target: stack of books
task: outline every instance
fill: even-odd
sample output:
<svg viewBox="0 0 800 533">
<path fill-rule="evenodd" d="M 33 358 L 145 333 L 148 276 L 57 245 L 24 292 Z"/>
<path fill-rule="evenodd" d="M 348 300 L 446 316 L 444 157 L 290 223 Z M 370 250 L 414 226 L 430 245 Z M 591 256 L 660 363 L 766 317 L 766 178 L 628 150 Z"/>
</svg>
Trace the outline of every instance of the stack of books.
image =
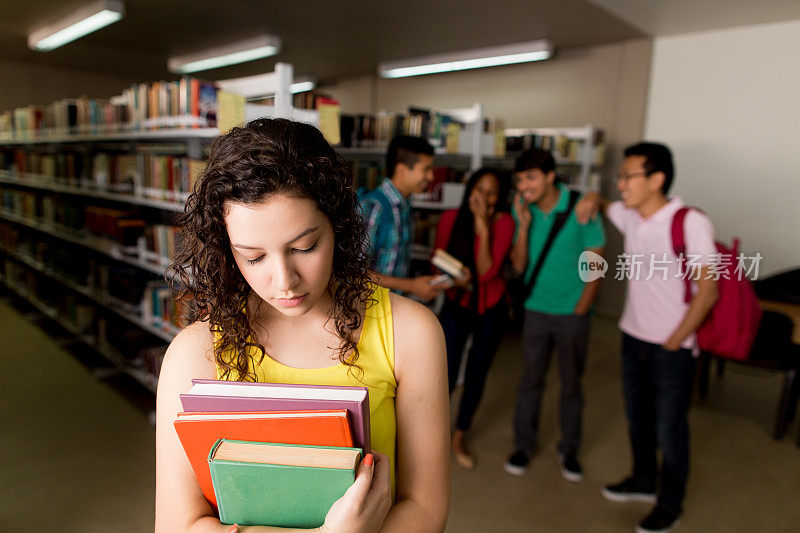
<svg viewBox="0 0 800 533">
<path fill-rule="evenodd" d="M 233 382 L 209 380 L 193 380 L 193 387 L 181 397 L 183 412 L 179 413 L 174 425 L 204 496 L 218 510 L 220 521 L 226 524 L 311 528 L 321 526 L 330 507 L 353 484 L 362 455 L 370 450 L 369 402 L 366 387 L 352 387 Z"/>
</svg>

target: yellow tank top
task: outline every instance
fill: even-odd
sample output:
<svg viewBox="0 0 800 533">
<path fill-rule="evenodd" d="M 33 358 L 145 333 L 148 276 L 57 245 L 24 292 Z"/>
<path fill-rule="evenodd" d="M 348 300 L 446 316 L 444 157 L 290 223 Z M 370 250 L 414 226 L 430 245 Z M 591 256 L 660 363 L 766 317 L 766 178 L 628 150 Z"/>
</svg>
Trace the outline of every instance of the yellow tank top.
<svg viewBox="0 0 800 533">
<path fill-rule="evenodd" d="M 366 310 L 360 338 L 357 344 L 359 356 L 355 364 L 363 370 L 363 374 L 356 369 L 348 373 L 348 367 L 341 363 L 330 367 L 311 369 L 303 369 L 285 366 L 266 355 L 254 370 L 258 382 L 368 387 L 372 448 L 389 457 L 392 495 L 395 491 L 395 461 L 396 427 L 395 398 L 397 385 L 394 373 L 394 347 L 392 315 L 388 289 L 376 286 Z M 217 365 L 217 378 L 222 379 L 222 369 Z M 237 376 L 232 374 L 228 379 L 235 380 Z"/>
</svg>

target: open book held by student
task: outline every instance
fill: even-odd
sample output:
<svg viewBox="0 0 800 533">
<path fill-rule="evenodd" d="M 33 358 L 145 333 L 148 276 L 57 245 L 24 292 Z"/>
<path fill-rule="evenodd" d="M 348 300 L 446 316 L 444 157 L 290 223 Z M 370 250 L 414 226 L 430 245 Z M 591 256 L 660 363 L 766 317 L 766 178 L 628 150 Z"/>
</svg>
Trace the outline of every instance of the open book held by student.
<svg viewBox="0 0 800 533">
<path fill-rule="evenodd" d="M 445 285 L 452 286 L 454 280 L 460 280 L 468 277 L 468 271 L 467 267 L 452 255 L 441 249 L 436 249 L 431 259 L 432 264 L 444 273 L 443 275 L 435 278 L 431 281 L 432 286 L 441 284 Z"/>
</svg>

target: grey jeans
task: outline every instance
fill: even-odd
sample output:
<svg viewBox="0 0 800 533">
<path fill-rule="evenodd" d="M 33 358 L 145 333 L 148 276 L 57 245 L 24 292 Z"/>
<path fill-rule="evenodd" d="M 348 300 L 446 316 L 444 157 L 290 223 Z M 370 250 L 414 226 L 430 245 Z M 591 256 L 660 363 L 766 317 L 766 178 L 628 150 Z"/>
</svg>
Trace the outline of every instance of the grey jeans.
<svg viewBox="0 0 800 533">
<path fill-rule="evenodd" d="M 554 347 L 558 357 L 561 393 L 560 398 L 560 416 L 562 439 L 558 446 L 559 452 L 567 454 L 576 453 L 580 444 L 583 401 L 581 382 L 586 358 L 589 329 L 589 316 L 567 315 L 554 315 L 531 311 L 526 311 L 524 319 L 523 339 L 524 372 L 520 382 L 514 420 L 515 448 L 532 454 L 538 443 L 538 429 L 545 378 Z"/>
</svg>

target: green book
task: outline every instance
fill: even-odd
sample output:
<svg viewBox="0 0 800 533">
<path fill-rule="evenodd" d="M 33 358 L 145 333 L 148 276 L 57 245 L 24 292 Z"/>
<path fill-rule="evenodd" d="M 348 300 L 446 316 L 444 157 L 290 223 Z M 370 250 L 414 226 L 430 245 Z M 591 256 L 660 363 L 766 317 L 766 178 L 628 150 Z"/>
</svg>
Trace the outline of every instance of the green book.
<svg viewBox="0 0 800 533">
<path fill-rule="evenodd" d="M 218 439 L 209 453 L 209 465 L 221 523 L 228 524 L 313 528 L 322 525 L 331 506 L 353 484 L 361 455 L 361 449 L 327 446 L 293 445 Z"/>
</svg>

